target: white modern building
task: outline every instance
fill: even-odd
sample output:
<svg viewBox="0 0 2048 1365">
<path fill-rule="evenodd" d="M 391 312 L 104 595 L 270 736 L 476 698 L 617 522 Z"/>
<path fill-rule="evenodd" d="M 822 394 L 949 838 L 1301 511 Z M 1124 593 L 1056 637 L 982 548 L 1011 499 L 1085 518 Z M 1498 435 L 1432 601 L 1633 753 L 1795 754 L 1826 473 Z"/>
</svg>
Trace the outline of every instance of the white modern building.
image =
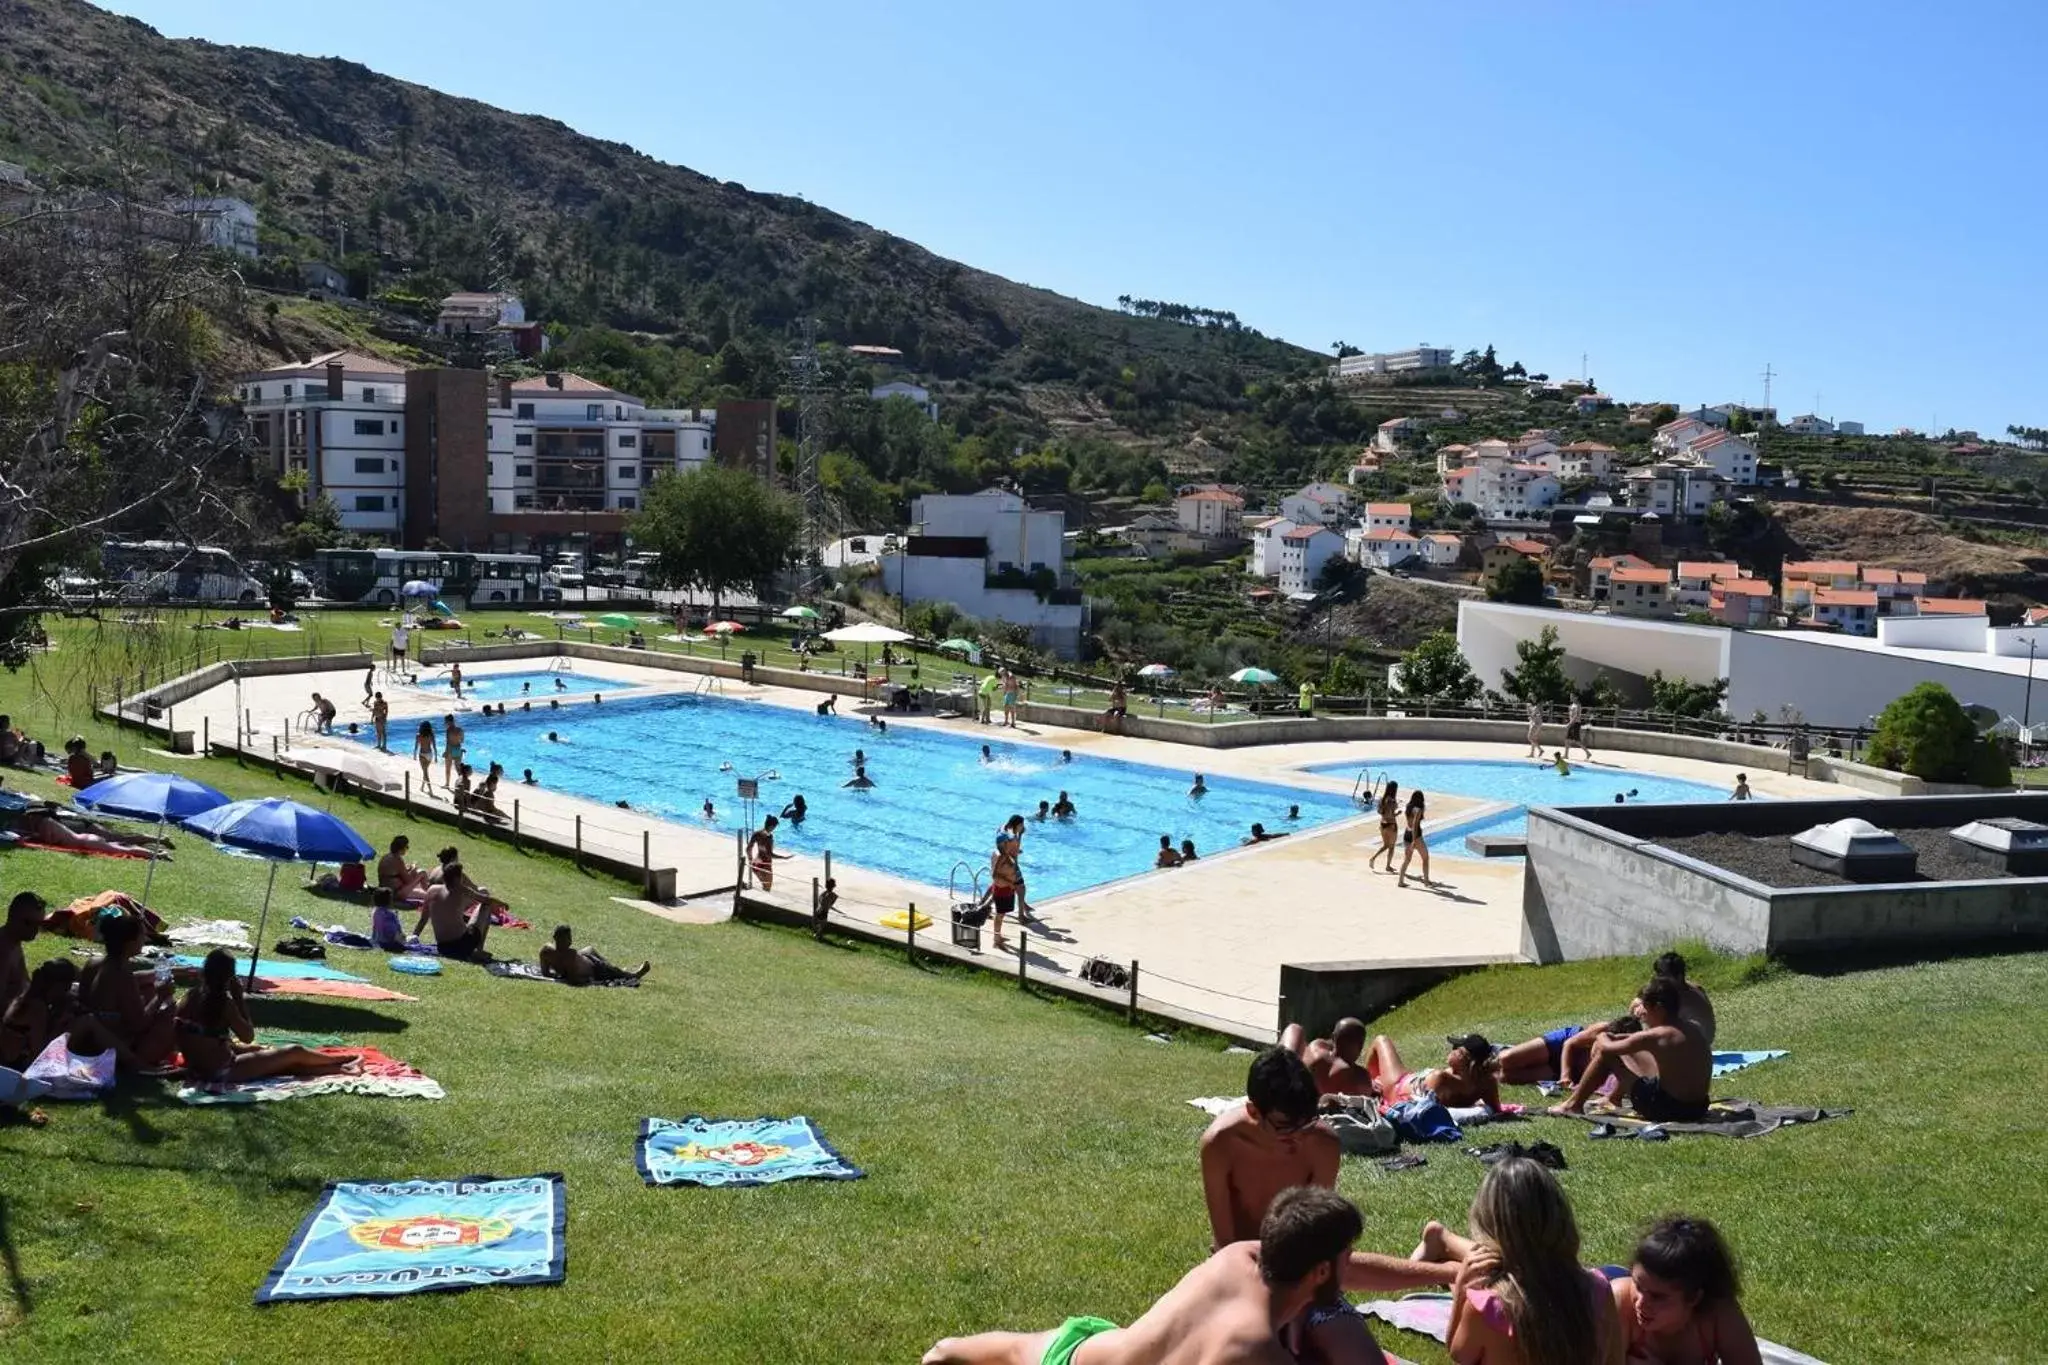
<svg viewBox="0 0 2048 1365">
<path fill-rule="evenodd" d="M 1420 554 L 1425 563 L 1433 567 L 1451 567 L 1458 563 L 1463 553 L 1464 541 L 1459 535 L 1442 532 L 1431 532 L 1420 537 L 1419 546 Z"/>
<path fill-rule="evenodd" d="M 1334 378 L 1425 373 L 1450 368 L 1455 361 L 1452 349 L 1431 347 L 1425 344 L 1409 350 L 1387 353 L 1364 354 L 1342 357 L 1330 369 L 1329 374 Z"/>
<path fill-rule="evenodd" d="M 1462 466 L 1444 469 L 1442 476 L 1442 497 L 1450 503 L 1471 503 L 1487 521 L 1520 521 L 1539 516 L 1558 501 L 1562 487 L 1556 475 L 1540 464 L 1519 462 L 1510 443 L 1489 439 L 1471 447 Z"/>
<path fill-rule="evenodd" d="M 1190 534 L 1212 540 L 1238 539 L 1243 535 L 1243 497 L 1220 487 L 1196 487 L 1181 493 L 1175 500 L 1175 517 L 1180 529 Z"/>
<path fill-rule="evenodd" d="M 1725 426 L 1725 420 L 1716 426 L 1698 417 L 1689 415 L 1677 418 L 1658 427 L 1651 440 L 1652 451 L 1660 455 L 1674 455 L 1684 452 L 1693 440 L 1709 434 Z"/>
<path fill-rule="evenodd" d="M 1314 482 L 1280 499 L 1280 515 L 1298 525 L 1315 524 L 1331 527 L 1339 526 L 1350 518 L 1352 507 L 1352 496 L 1348 487 L 1324 482 Z"/>
<path fill-rule="evenodd" d="M 883 588 L 908 603 L 946 601 L 971 618 L 1028 626 L 1034 645 L 1069 659 L 1078 657 L 1086 608 L 1066 566 L 1064 514 L 1056 510 L 1031 510 L 1020 495 L 1000 488 L 969 495 L 930 494 L 913 500 L 911 528 L 898 553 L 881 556 Z"/>
<path fill-rule="evenodd" d="M 877 385 L 870 390 L 870 398 L 878 403 L 894 398 L 905 399 L 922 410 L 930 420 L 936 421 L 938 417 L 938 405 L 925 387 L 904 380 L 894 380 Z"/>
<path fill-rule="evenodd" d="M 1346 531 L 1346 557 L 1364 566 L 1389 569 L 1422 557 L 1422 541 L 1406 530 L 1393 527 L 1384 527 L 1369 529 L 1354 527 Z"/>
<path fill-rule="evenodd" d="M 214 198 L 188 198 L 171 201 L 168 207 L 174 212 L 194 220 L 199 239 L 203 244 L 251 258 L 259 255 L 258 237 L 259 215 L 254 206 L 238 198 L 218 197 Z"/>
<path fill-rule="evenodd" d="M 1413 508 L 1411 504 L 1395 502 L 1376 502 L 1367 504 L 1361 519 L 1364 528 L 1369 531 L 1384 529 L 1412 531 Z"/>
<path fill-rule="evenodd" d="M 404 477 L 404 411 L 405 366 L 345 350 L 315 356 L 306 362 L 241 376 L 236 386 L 252 451 L 281 479 L 297 473 L 305 477 L 307 499 L 329 496 L 339 509 L 343 527 L 354 532 L 396 537 L 400 527 Z"/>
<path fill-rule="evenodd" d="M 1882 619 L 1874 639 L 1812 631 L 1742 630 L 1468 601 L 1459 604 L 1459 647 L 1480 678 L 1494 678 L 1516 665 L 1515 644 L 1537 638 L 1546 625 L 1557 630 L 1568 674 L 1583 685 L 1604 674 L 1631 696 L 1643 697 L 1652 671 L 1700 683 L 1729 679 L 1725 713 L 1742 719 L 1760 711 L 1776 722 L 1787 706 L 1815 727 L 1842 729 L 1864 726 L 1890 702 L 1923 681 L 1941 682 L 1963 703 L 1981 705 L 2024 720 L 2034 703 L 2048 709 L 2048 694 L 2029 696 L 2029 671 L 2048 683 L 2048 627 L 1991 628 L 1983 615 Z"/>
<path fill-rule="evenodd" d="M 1754 445 L 1740 437 L 1718 431 L 1700 435 L 1688 443 L 1685 453 L 1713 468 L 1728 484 L 1741 486 L 1752 485 L 1756 482 L 1757 451 Z"/>
<path fill-rule="evenodd" d="M 1276 573 L 1278 590 L 1287 595 L 1313 595 L 1325 565 L 1333 558 L 1342 558 L 1346 545 L 1344 536 L 1327 527 L 1319 525 L 1298 525 L 1279 535 Z"/>
</svg>

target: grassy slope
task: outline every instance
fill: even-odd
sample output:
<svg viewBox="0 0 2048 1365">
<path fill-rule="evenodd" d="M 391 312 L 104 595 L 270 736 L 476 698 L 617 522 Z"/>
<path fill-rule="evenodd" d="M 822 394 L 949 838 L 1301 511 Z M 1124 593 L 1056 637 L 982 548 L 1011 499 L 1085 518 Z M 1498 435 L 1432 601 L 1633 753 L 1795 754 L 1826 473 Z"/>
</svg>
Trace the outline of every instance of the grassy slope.
<svg viewBox="0 0 2048 1365">
<path fill-rule="evenodd" d="M 654 957 L 658 971 L 637 995 L 499 983 L 466 968 L 410 985 L 418 1004 L 266 1003 L 258 1023 L 339 1030 L 416 1062 L 450 1089 L 443 1104 L 334 1098 L 243 1110 L 186 1110 L 155 1085 L 129 1088 L 108 1105 L 59 1107 L 48 1130 L 0 1129 L 0 1249 L 15 1269 L 0 1295 L 0 1353 L 13 1360 L 319 1358 L 344 1339 L 353 1358 L 855 1362 L 911 1359 L 938 1334 L 976 1325 L 1049 1323 L 1067 1311 L 1130 1317 L 1188 1266 L 1206 1242 L 1193 1147 L 1202 1117 L 1180 1101 L 1238 1084 L 1244 1061 L 1193 1039 L 1162 1047 L 1081 1008 L 1025 999 L 998 981 L 911 968 L 889 950 L 818 947 L 802 936 L 742 926 L 680 929 L 610 902 L 620 888 L 558 862 L 488 847 L 470 859 L 544 929 L 562 917 L 620 961 Z M 1734 1094 L 1859 1108 L 1855 1118 L 1747 1143 L 1596 1144 L 1562 1121 L 1523 1132 L 1563 1144 L 1590 1259 L 1624 1258 L 1632 1228 L 1677 1207 L 1720 1220 L 1746 1261 L 1749 1306 L 1763 1331 L 1836 1362 L 1920 1358 L 2022 1361 L 2048 1352 L 2026 1266 L 2007 1251 L 2038 1239 L 2041 1073 L 2039 1012 L 2011 1007 L 2048 989 L 2048 958 L 2030 954 L 1816 978 L 1730 961 L 1707 968 L 1730 1044 L 1790 1047 L 1794 1056 L 1737 1078 Z M 559 1289 L 254 1310 L 248 1298 L 325 1178 L 565 1171 L 570 1189 L 569 1280 Z M 725 1192 L 643 1190 L 629 1160 L 636 1118 L 690 1113 L 808 1112 L 870 1175 L 864 1182 Z M 1468 1025 L 1504 1038 L 1611 1010 L 1641 976 L 1640 961 L 1487 972 L 1443 987 L 1382 1021 L 1413 1057 Z M 1371 1247 L 1404 1251 L 1424 1217 L 1458 1215 L 1478 1185 L 1479 1164 L 1440 1147 L 1425 1170 L 1392 1176 L 1347 1162 L 1343 1187 L 1366 1208 Z M 265 869 L 187 842 L 159 875 L 158 901 L 175 913 L 253 913 Z M 9 883 L 64 897 L 139 882 L 138 865 L 17 852 L 4 857 Z M 253 771 L 191 764 L 235 795 L 276 789 Z M 390 813 L 351 806 L 350 818 L 375 842 L 406 826 Z M 284 877 L 277 914 L 330 912 Z M 0 702 L 27 713 L 28 675 L 0 676 Z M 1420 1362 L 1442 1361 L 1426 1342 L 1386 1340 Z M 60 632 L 61 658 L 82 661 L 87 638 Z M 431 847 L 440 829 L 416 824 L 415 842 Z M 362 974 L 394 982 L 376 954 Z"/>
</svg>

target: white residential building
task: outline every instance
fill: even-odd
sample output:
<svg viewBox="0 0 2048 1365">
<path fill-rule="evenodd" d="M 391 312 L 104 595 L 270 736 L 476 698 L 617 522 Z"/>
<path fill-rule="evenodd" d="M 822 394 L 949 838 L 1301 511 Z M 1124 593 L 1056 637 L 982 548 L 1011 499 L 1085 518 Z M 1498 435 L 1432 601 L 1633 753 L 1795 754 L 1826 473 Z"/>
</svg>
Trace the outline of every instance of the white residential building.
<svg viewBox="0 0 2048 1365">
<path fill-rule="evenodd" d="M 1021 496 L 1005 490 L 991 489 L 972 495 L 930 494 L 913 500 L 911 529 L 899 553 L 881 556 L 883 588 L 908 604 L 932 600 L 949 602 L 971 618 L 1028 626 L 1034 644 L 1067 659 L 1078 657 L 1085 608 L 1078 590 L 1071 585 L 1065 561 L 1064 514 L 1056 510 L 1032 511 Z"/>
<path fill-rule="evenodd" d="M 870 390 L 870 399 L 879 402 L 892 398 L 905 398 L 924 411 L 929 419 L 936 421 L 938 417 L 938 406 L 926 388 L 908 381 L 894 380 L 876 386 Z"/>
<path fill-rule="evenodd" d="M 1679 607 L 1707 609 L 1715 591 L 1724 583 L 1747 579 L 1751 575 L 1734 562 L 1710 561 L 1682 561 L 1677 565 L 1675 599 Z"/>
<path fill-rule="evenodd" d="M 1452 567 L 1458 563 L 1463 554 L 1463 539 L 1458 535 L 1442 532 L 1431 532 L 1420 537 L 1419 544 L 1420 554 L 1425 563 L 1433 567 Z"/>
<path fill-rule="evenodd" d="M 1702 518 L 1710 506 L 1725 497 L 1724 482 L 1718 472 L 1695 460 L 1673 459 L 1633 471 L 1623 480 L 1630 506 L 1659 517 Z"/>
<path fill-rule="evenodd" d="M 645 488 L 658 474 L 699 469 L 711 460 L 716 423 L 712 411 L 648 409 L 640 399 L 570 373 L 558 372 L 497 386 L 489 413 L 487 485 L 494 514 L 531 510 L 637 510 Z"/>
<path fill-rule="evenodd" d="M 1331 378 L 1343 378 L 1372 375 L 1408 374 L 1448 368 L 1455 362 L 1452 349 L 1431 347 L 1425 344 L 1410 350 L 1396 352 L 1354 355 L 1341 358 L 1330 369 Z"/>
<path fill-rule="evenodd" d="M 1298 525 L 1278 536 L 1277 586 L 1282 593 L 1292 596 L 1314 593 L 1324 566 L 1331 558 L 1341 558 L 1345 552 L 1345 538 L 1336 531 L 1322 525 Z"/>
<path fill-rule="evenodd" d="M 1563 482 L 1584 480 L 1603 484 L 1609 479 L 1617 452 L 1614 447 L 1596 441 L 1582 440 L 1550 449 L 1532 457 L 1530 462 L 1543 465 Z"/>
<path fill-rule="evenodd" d="M 1423 423 L 1412 417 L 1403 416 L 1385 420 L 1377 426 L 1373 441 L 1373 448 L 1384 454 L 1398 453 L 1403 441 L 1418 439 L 1425 429 Z"/>
<path fill-rule="evenodd" d="M 1804 435 L 1827 435 L 1834 434 L 1836 429 L 1833 423 L 1813 414 L 1796 415 L 1785 424 L 1785 430 L 1790 433 Z"/>
<path fill-rule="evenodd" d="M 516 295 L 500 291 L 484 292 L 456 292 L 443 299 L 434 329 L 443 336 L 450 336 L 488 333 L 501 326 L 519 326 L 526 322 L 523 301 Z"/>
<path fill-rule="evenodd" d="M 1472 447 L 1464 466 L 1444 471 L 1442 493 L 1446 501 L 1471 503 L 1485 520 L 1527 520 L 1556 504 L 1562 491 L 1557 476 L 1541 464 L 1517 461 L 1508 442 L 1487 439 Z"/>
<path fill-rule="evenodd" d="M 1354 527 L 1346 533 L 1346 556 L 1367 567 L 1390 569 L 1421 556 L 1423 544 L 1408 531 L 1389 527 L 1367 529 Z"/>
<path fill-rule="evenodd" d="M 195 220 L 199 240 L 207 245 L 253 259 L 259 255 L 258 237 L 259 219 L 257 209 L 239 198 L 220 197 L 216 198 L 190 198 L 174 200 L 167 206 L 174 212 Z"/>
<path fill-rule="evenodd" d="M 1314 482 L 1280 500 L 1280 514 L 1298 525 L 1314 523 L 1335 528 L 1349 518 L 1352 504 L 1351 493 L 1347 487 L 1323 482 Z"/>
<path fill-rule="evenodd" d="M 1179 527 L 1190 534 L 1210 539 L 1236 539 L 1243 535 L 1243 497 L 1217 487 L 1200 487 L 1183 493 L 1175 499 L 1175 515 Z"/>
<path fill-rule="evenodd" d="M 395 537 L 399 530 L 404 483 L 404 412 L 405 366 L 356 353 L 336 350 L 305 362 L 241 376 L 236 385 L 251 446 L 279 478 L 298 473 L 305 475 L 307 500 L 329 496 L 339 509 L 343 528 L 353 532 Z"/>
<path fill-rule="evenodd" d="M 1715 469 L 1728 483 L 1740 486 L 1756 483 L 1756 448 L 1741 437 L 1718 431 L 1701 435 L 1689 442 L 1686 449 L 1689 454 Z"/>
<path fill-rule="evenodd" d="M 1283 517 L 1268 517 L 1246 522 L 1246 530 L 1251 539 L 1251 551 L 1248 561 L 1248 573 L 1252 576 L 1265 579 L 1275 578 L 1278 573 L 1280 536 L 1296 528 L 1294 523 Z"/>
<path fill-rule="evenodd" d="M 1412 530 L 1413 507 L 1407 503 L 1378 502 L 1366 504 L 1361 522 L 1367 530 L 1394 529 L 1405 531 Z"/>
<path fill-rule="evenodd" d="M 1695 416 L 1688 415 L 1677 418 L 1658 427 L 1652 438 L 1651 444 L 1654 452 L 1661 455 L 1673 455 L 1683 452 L 1693 440 L 1719 429 Z"/>
</svg>

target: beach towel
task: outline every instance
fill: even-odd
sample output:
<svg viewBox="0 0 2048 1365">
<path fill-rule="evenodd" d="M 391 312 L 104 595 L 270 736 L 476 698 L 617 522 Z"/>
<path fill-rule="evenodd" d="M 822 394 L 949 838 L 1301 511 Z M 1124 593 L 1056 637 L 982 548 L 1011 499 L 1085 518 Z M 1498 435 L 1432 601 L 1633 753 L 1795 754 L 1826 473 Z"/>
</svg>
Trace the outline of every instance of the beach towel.
<svg viewBox="0 0 2048 1365">
<path fill-rule="evenodd" d="M 1378 1318 L 1397 1328 L 1430 1337 L 1440 1343 L 1448 1341 L 1453 1296 L 1446 1293 L 1416 1293 L 1393 1300 L 1382 1299 L 1369 1301 L 1356 1305 L 1366 1315 Z M 1758 1345 L 1763 1365 L 1826 1365 L 1815 1358 L 1775 1343 L 1759 1340 Z M 1605 1271 L 1612 1278 L 1615 1272 L 1610 1268 Z"/>
<path fill-rule="evenodd" d="M 512 960 L 494 960 L 483 965 L 486 971 L 495 976 L 503 978 L 544 982 L 567 985 L 571 984 L 557 977 L 547 975 L 535 964 Z M 638 978 L 629 976 L 612 980 L 588 982 L 590 986 L 609 987 L 637 987 L 641 984 Z"/>
<path fill-rule="evenodd" d="M 806 1117 L 717 1120 L 694 1115 L 679 1121 L 651 1117 L 643 1120 L 635 1153 L 635 1164 L 648 1185 L 692 1184 L 708 1186 L 758 1185 L 798 1179 L 850 1180 L 862 1178 L 863 1172 L 842 1158 Z"/>
<path fill-rule="evenodd" d="M 343 1297 L 384 1296 L 475 1287 L 559 1283 L 565 1275 L 566 1202 L 562 1175 L 550 1173 L 515 1179 L 475 1176 L 452 1180 L 330 1181 L 256 1292 L 256 1304 Z"/>
<path fill-rule="evenodd" d="M 275 980 L 260 972 L 250 993 L 261 995 L 296 995 L 375 1002 L 415 1002 L 418 998 L 367 982 L 314 979 L 293 979 Z"/>
<path fill-rule="evenodd" d="M 23 839 L 16 844 L 17 848 L 66 853 L 81 856 L 91 856 L 124 859 L 146 859 L 150 857 L 149 852 L 107 847 L 94 847 L 51 844 L 33 840 Z"/>
<path fill-rule="evenodd" d="M 0 1107 L 13 1107 L 31 1103 L 50 1094 L 52 1089 L 48 1082 L 28 1079 L 23 1073 L 10 1068 L 0 1067 Z"/>
<path fill-rule="evenodd" d="M 437 1100 L 445 1098 L 443 1087 L 417 1070 L 372 1047 L 326 1046 L 317 1049 L 329 1055 L 357 1056 L 363 1066 L 360 1074 L 311 1077 L 275 1077 L 246 1081 L 181 1085 L 178 1100 L 191 1105 L 241 1104 L 328 1094 L 348 1094 Z"/>
<path fill-rule="evenodd" d="M 340 1034 L 257 1028 L 255 1032 L 255 1041 L 261 1046 L 280 1046 L 293 1045 L 316 1048 L 345 1046 L 347 1040 Z"/>
<path fill-rule="evenodd" d="M 43 931 L 62 936 L 88 940 L 98 940 L 97 921 L 101 913 L 109 909 L 142 920 L 149 938 L 161 937 L 165 926 L 160 917 L 125 892 L 104 891 L 93 895 L 80 898 L 46 916 L 42 925 Z"/>
<path fill-rule="evenodd" d="M 1853 1109 L 1827 1109 L 1799 1106 L 1766 1106 L 1747 1099 L 1715 1099 L 1709 1104 L 1707 1117 L 1701 1121 L 1652 1123 L 1627 1112 L 1597 1111 L 1563 1116 L 1598 1124 L 1610 1124 L 1622 1130 L 1643 1133 L 1651 1130 L 1670 1135 L 1716 1135 L 1735 1138 L 1751 1138 L 1765 1135 L 1784 1127 L 1817 1122 L 1851 1114 Z"/>
<path fill-rule="evenodd" d="M 1233 1106 L 1243 1102 L 1243 1097 L 1219 1096 L 1210 1096 L 1188 1100 L 1188 1104 L 1201 1110 L 1212 1117 L 1220 1116 Z"/>
<path fill-rule="evenodd" d="M 366 983 L 366 979 L 317 962 L 266 958 L 258 965 L 258 976 L 276 981 L 320 980 L 324 981 Z M 180 954 L 172 960 L 175 967 L 197 969 L 203 965 L 204 957 Z M 246 975 L 249 969 L 248 959 L 237 959 L 236 973 Z"/>
<path fill-rule="evenodd" d="M 67 1033 L 54 1037 L 23 1074 L 25 1081 L 46 1084 L 48 1097 L 55 1100 L 91 1100 L 114 1085 L 116 1058 L 112 1049 L 97 1055 L 74 1054 L 69 1048 Z"/>
<path fill-rule="evenodd" d="M 530 922 L 515 916 L 505 909 L 501 908 L 492 910 L 492 927 L 501 927 L 518 930 L 529 930 L 533 927 Z"/>
<path fill-rule="evenodd" d="M 1717 1051 L 1712 1054 L 1712 1078 L 1718 1079 L 1751 1066 L 1788 1055 L 1785 1050 L 1762 1050 L 1758 1051 Z"/>
<path fill-rule="evenodd" d="M 172 945 L 183 947 L 223 947 L 246 953 L 251 950 L 250 927 L 246 922 L 222 919 L 183 922 L 168 929 L 166 935 Z"/>
</svg>

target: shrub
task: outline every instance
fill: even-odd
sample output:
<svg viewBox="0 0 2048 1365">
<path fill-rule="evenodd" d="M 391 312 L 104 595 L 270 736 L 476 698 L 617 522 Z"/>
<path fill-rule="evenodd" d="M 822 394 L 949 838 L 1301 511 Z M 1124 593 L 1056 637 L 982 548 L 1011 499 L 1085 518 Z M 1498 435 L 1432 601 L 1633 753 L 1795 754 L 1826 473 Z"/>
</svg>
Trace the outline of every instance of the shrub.
<svg viewBox="0 0 2048 1365">
<path fill-rule="evenodd" d="M 1950 691 L 1939 683 L 1923 682 L 1889 704 L 1879 717 L 1869 750 L 1871 760 L 1879 766 L 1936 782 L 1959 782 L 1971 780 L 1972 763 L 1978 744 L 1976 729 Z"/>
</svg>

